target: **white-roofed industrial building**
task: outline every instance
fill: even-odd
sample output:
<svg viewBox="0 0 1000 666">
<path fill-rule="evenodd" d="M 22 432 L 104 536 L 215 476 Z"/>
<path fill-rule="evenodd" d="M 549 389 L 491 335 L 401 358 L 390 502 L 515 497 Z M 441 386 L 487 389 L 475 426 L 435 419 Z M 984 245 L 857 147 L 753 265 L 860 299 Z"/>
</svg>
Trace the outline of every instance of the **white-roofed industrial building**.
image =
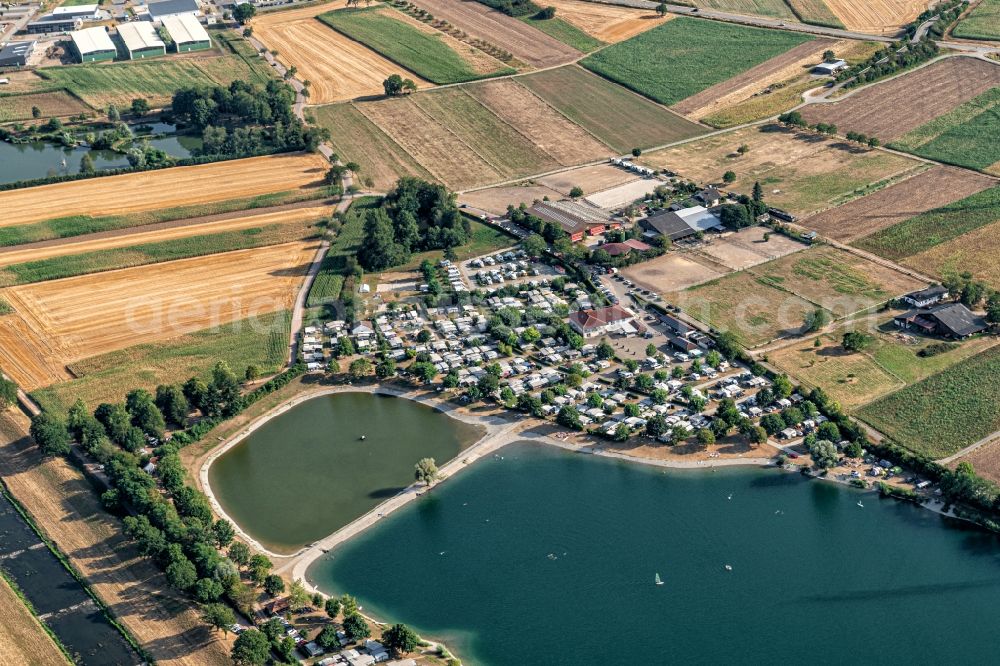
<svg viewBox="0 0 1000 666">
<path fill-rule="evenodd" d="M 104 27 L 98 26 L 74 31 L 71 36 L 74 49 L 81 62 L 90 62 L 112 60 L 117 56 L 117 50 Z"/>
<path fill-rule="evenodd" d="M 167 17 L 162 20 L 163 25 L 176 47 L 178 53 L 211 48 L 212 44 L 210 36 L 194 15 L 184 15 Z"/>
<path fill-rule="evenodd" d="M 166 55 L 166 47 L 151 23 L 138 21 L 118 25 L 118 33 L 128 53 L 130 59 L 135 60 Z"/>
</svg>

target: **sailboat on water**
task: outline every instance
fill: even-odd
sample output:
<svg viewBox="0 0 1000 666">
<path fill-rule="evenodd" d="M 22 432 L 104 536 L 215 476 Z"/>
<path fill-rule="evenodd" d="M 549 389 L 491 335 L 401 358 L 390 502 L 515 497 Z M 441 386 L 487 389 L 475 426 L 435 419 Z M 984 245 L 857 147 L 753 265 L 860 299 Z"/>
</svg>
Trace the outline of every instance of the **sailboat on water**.
<svg viewBox="0 0 1000 666">
<path fill-rule="evenodd" d="M 663 585 L 664 583 L 661 578 L 658 572 L 655 575 L 655 584 L 658 586 Z"/>
</svg>

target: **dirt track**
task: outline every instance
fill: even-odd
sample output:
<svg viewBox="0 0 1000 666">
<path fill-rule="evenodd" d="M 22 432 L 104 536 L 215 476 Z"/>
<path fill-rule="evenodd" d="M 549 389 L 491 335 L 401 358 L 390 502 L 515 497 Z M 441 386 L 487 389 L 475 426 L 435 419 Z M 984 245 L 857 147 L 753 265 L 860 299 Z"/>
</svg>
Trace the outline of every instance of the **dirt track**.
<svg viewBox="0 0 1000 666">
<path fill-rule="evenodd" d="M 315 18 L 319 14 L 345 6 L 342 1 L 295 10 L 269 13 L 253 21 L 254 35 L 270 49 L 278 51 L 278 58 L 283 64 L 297 67 L 299 80 L 310 80 L 310 104 L 323 104 L 383 93 L 382 83 L 391 73 L 403 74 L 415 81 L 420 88 L 431 84 L 355 41 L 343 35 Z"/>
<path fill-rule="evenodd" d="M 225 640 L 221 633 L 213 633 L 201 622 L 193 605 L 182 598 L 168 586 L 164 577 L 148 559 L 140 558 L 122 534 L 120 524 L 102 508 L 92 486 L 78 471 L 62 458 L 43 458 L 26 434 L 26 419 L 18 413 L 10 412 L 0 418 L 0 472 L 15 497 L 26 506 L 44 532 L 55 542 L 93 586 L 94 590 L 158 663 L 165 666 L 228 666 L 232 636 Z M 43 663 L 33 660 L 29 662 L 8 661 L 4 663 Z"/>
<path fill-rule="evenodd" d="M 1000 85 L 1000 66 L 990 64 L 982 60 L 966 57 L 955 57 L 945 59 L 913 72 L 862 90 L 838 102 L 806 105 L 801 111 L 803 118 L 812 124 L 822 122 L 835 123 L 841 133 L 852 130 L 879 138 L 884 143 L 893 140 L 951 110 L 991 88 Z"/>
<path fill-rule="evenodd" d="M 179 167 L 122 175 L 95 178 L 23 189 L 0 192 L 0 226 L 11 226 L 76 215 L 104 216 L 222 201 L 297 189 L 321 183 L 329 164 L 320 156 L 315 154 L 291 154 L 228 161 L 188 167 Z"/>
<path fill-rule="evenodd" d="M 799 45 L 784 53 L 760 64 L 739 75 L 723 81 L 681 101 L 672 107 L 675 111 L 697 119 L 704 117 L 735 102 L 747 98 L 771 84 L 806 72 L 809 65 L 814 65 L 822 61 L 822 53 L 828 49 L 834 49 L 844 43 L 828 39 L 817 39 Z"/>
<path fill-rule="evenodd" d="M 63 367 L 73 361 L 143 343 L 155 342 L 242 319 L 290 308 L 295 298 L 297 287 L 316 250 L 317 242 L 298 242 L 256 249 L 238 251 L 10 288 L 0 292 L 0 297 L 12 306 L 16 314 L 0 317 L 0 364 L 26 391 L 68 378 Z"/>
<path fill-rule="evenodd" d="M 537 67 L 548 67 L 572 61 L 581 55 L 578 51 L 517 19 L 505 15 L 473 0 L 418 0 L 415 4 L 431 12 L 436 18 L 443 19 L 474 37 L 493 44 L 511 53 L 518 59 Z"/>
<path fill-rule="evenodd" d="M 925 212 L 971 195 L 994 185 L 994 180 L 968 171 L 942 166 L 938 166 L 902 182 L 801 221 L 802 225 L 815 230 L 822 235 L 841 242 L 850 242 Z"/>
</svg>

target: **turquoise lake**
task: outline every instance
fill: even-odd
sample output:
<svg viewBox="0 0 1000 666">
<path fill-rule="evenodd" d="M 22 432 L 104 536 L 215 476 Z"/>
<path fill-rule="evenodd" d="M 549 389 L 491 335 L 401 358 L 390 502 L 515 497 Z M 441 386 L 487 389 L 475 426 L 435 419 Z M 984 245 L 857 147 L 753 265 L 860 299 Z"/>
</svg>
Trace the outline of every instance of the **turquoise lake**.
<svg viewBox="0 0 1000 666">
<path fill-rule="evenodd" d="M 308 579 L 327 592 L 356 594 L 367 612 L 385 620 L 406 622 L 428 636 L 445 640 L 467 664 L 841 663 L 851 661 L 903 664 L 991 662 L 995 653 L 996 603 L 1000 596 L 1000 543 L 995 536 L 957 525 L 918 507 L 772 469 L 725 469 L 693 472 L 671 471 L 519 442 L 474 465 L 310 567 Z M 658 572 L 665 585 L 653 584 Z"/>
</svg>

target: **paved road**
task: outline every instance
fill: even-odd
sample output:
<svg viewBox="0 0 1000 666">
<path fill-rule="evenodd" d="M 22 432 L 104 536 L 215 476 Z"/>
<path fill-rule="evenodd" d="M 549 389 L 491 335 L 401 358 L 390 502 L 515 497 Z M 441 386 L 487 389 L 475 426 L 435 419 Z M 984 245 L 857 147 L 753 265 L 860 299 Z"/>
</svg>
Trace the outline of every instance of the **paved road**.
<svg viewBox="0 0 1000 666">
<path fill-rule="evenodd" d="M 985 445 L 1000 439 L 1000 431 L 996 431 L 988 435 L 977 442 L 965 448 L 950 456 L 934 461 L 942 465 L 947 465 L 971 453 Z"/>
</svg>

